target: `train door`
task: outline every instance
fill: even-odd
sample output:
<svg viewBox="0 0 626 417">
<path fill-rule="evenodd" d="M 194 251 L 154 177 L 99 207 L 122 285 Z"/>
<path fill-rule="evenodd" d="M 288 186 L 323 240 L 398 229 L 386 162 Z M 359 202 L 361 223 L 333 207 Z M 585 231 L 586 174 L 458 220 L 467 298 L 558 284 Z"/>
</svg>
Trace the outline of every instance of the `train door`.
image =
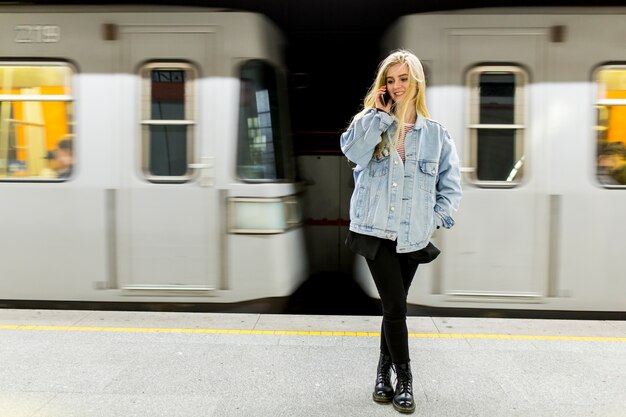
<svg viewBox="0 0 626 417">
<path fill-rule="evenodd" d="M 541 100 L 533 90 L 530 81 L 545 79 L 545 34 L 542 30 L 465 29 L 450 31 L 448 39 L 448 48 L 452 74 L 456 77 L 463 73 L 467 114 L 465 120 L 465 138 L 463 153 L 463 186 L 464 194 L 456 225 L 449 233 L 439 233 L 446 255 L 441 267 L 437 291 L 449 297 L 449 301 L 498 302 L 537 302 L 545 295 L 548 270 L 547 253 L 549 249 L 549 201 L 541 185 L 545 180 L 542 160 L 546 153 L 538 149 L 542 144 L 530 139 L 542 130 L 540 124 Z M 458 83 L 458 78 L 449 82 Z"/>
<path fill-rule="evenodd" d="M 133 293 L 144 292 L 165 295 L 202 293 L 215 288 L 218 282 L 220 239 L 218 192 L 213 185 L 213 145 L 207 133 L 211 109 L 204 108 L 209 94 L 206 79 L 211 75 L 215 57 L 215 33 L 208 27 L 122 27 L 121 34 L 121 63 L 124 72 L 131 74 L 125 85 L 129 100 L 135 99 L 134 110 L 122 115 L 124 132 L 133 132 L 126 137 L 121 156 L 122 188 L 117 202 L 118 212 L 118 258 L 120 287 Z"/>
</svg>

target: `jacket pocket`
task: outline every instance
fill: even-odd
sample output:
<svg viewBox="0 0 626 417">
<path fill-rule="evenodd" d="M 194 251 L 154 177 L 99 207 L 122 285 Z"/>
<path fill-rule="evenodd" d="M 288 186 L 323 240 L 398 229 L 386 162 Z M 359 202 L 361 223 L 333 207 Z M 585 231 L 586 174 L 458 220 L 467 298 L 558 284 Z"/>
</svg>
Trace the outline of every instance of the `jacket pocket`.
<svg viewBox="0 0 626 417">
<path fill-rule="evenodd" d="M 410 211 L 409 222 L 409 242 L 412 244 L 419 244 L 429 239 L 436 228 L 435 223 L 433 206 L 435 205 L 435 195 L 421 190 L 418 193 L 418 198 L 414 199 L 414 201 Z"/>
<path fill-rule="evenodd" d="M 379 177 L 387 175 L 389 170 L 389 155 L 380 159 L 372 158 L 368 167 L 369 175 L 373 177 Z"/>
<path fill-rule="evenodd" d="M 369 197 L 369 188 L 359 185 L 355 191 L 355 193 L 353 197 L 353 201 L 351 205 L 351 218 L 360 220 L 366 217 L 367 213 L 367 209 Z"/>
<path fill-rule="evenodd" d="M 418 184 L 420 189 L 424 191 L 431 193 L 435 193 L 436 188 L 436 184 L 438 176 L 438 171 L 439 165 L 437 161 L 427 160 L 419 160 Z"/>
</svg>

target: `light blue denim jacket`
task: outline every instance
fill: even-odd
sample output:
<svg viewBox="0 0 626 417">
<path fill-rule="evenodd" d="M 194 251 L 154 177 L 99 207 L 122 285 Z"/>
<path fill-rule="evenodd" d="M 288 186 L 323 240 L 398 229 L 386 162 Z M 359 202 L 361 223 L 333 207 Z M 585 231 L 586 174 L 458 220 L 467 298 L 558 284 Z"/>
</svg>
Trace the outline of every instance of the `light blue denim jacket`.
<svg viewBox="0 0 626 417">
<path fill-rule="evenodd" d="M 405 162 L 403 163 L 395 147 L 388 146 L 397 128 L 397 121 L 387 113 L 371 109 L 353 123 L 341 136 L 341 148 L 346 157 L 357 165 L 354 172 L 355 187 L 350 204 L 350 230 L 359 233 L 397 241 L 396 250 L 400 253 L 416 251 L 426 246 L 436 228 L 440 226 L 450 228 L 455 224 L 451 216 L 458 209 L 461 197 L 459 161 L 454 143 L 443 126 L 432 120 L 418 117 L 414 127 L 405 137 Z M 375 146 L 382 141 L 382 135 L 386 135 L 386 147 L 381 154 L 374 155 Z"/>
</svg>

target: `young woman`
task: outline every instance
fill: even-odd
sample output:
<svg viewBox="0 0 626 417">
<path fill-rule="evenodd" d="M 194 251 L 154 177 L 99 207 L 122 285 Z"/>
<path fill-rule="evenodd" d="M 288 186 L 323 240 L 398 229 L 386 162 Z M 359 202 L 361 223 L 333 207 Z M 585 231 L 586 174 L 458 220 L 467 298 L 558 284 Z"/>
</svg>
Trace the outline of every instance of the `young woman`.
<svg viewBox="0 0 626 417">
<path fill-rule="evenodd" d="M 346 157 L 356 164 L 354 174 L 355 186 L 350 205 L 350 230 L 346 244 L 355 252 L 365 257 L 379 293 L 383 310 L 380 353 L 373 399 L 377 402 L 392 402 L 395 409 L 405 414 L 415 411 L 406 322 L 406 301 L 409 288 L 419 263 L 429 262 L 440 253 L 429 241 L 434 230 L 440 227 L 449 228 L 455 224 L 451 216 L 458 208 L 461 196 L 459 162 L 454 143 L 443 126 L 430 119 L 425 100 L 425 78 L 421 63 L 415 55 L 405 50 L 397 50 L 381 62 L 376 78 L 364 100 L 364 109 L 355 116 L 347 130 L 341 135 L 341 148 Z M 398 378 L 395 391 L 390 382 L 392 364 Z"/>
</svg>

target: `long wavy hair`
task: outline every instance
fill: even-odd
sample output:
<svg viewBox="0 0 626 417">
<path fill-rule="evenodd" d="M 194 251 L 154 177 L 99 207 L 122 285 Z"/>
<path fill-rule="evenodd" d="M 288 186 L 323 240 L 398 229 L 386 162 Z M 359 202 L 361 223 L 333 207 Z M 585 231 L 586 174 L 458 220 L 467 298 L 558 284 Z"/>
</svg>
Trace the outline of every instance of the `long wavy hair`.
<svg viewBox="0 0 626 417">
<path fill-rule="evenodd" d="M 368 110 L 376 107 L 375 98 L 377 92 L 382 86 L 386 86 L 386 80 L 388 71 L 391 66 L 398 64 L 406 64 L 409 71 L 409 88 L 411 91 L 415 88 L 418 90 L 414 100 L 404 100 L 400 103 L 394 103 L 391 109 L 391 114 L 398 122 L 398 128 L 391 140 L 395 144 L 398 139 L 400 133 L 404 127 L 404 120 L 409 107 L 414 105 L 417 115 L 427 118 L 430 117 L 426 104 L 425 96 L 426 82 L 423 67 L 419 59 L 412 52 L 402 49 L 392 51 L 379 65 L 375 79 L 372 85 L 369 89 L 363 101 L 363 109 L 352 118 L 351 125 L 365 114 Z M 379 148 L 384 147 L 384 139 Z"/>
</svg>

